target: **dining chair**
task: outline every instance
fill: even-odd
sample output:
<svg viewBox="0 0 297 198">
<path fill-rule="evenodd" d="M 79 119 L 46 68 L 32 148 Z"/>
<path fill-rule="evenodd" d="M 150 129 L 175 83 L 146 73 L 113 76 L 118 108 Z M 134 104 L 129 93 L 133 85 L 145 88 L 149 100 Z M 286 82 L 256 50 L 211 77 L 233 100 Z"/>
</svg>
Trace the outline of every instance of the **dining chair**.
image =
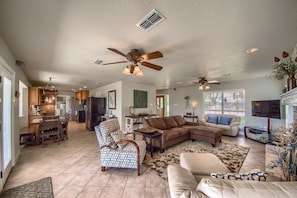
<svg viewBox="0 0 297 198">
<path fill-rule="evenodd" d="M 59 120 L 57 119 L 53 119 L 49 120 L 43 120 L 40 124 L 40 130 L 41 142 L 42 144 L 52 142 L 60 141 L 61 128 L 61 124 Z"/>
<path fill-rule="evenodd" d="M 55 119 L 59 119 L 59 116 L 55 115 L 49 115 L 41 117 L 44 119 L 42 120 L 50 120 Z"/>
</svg>

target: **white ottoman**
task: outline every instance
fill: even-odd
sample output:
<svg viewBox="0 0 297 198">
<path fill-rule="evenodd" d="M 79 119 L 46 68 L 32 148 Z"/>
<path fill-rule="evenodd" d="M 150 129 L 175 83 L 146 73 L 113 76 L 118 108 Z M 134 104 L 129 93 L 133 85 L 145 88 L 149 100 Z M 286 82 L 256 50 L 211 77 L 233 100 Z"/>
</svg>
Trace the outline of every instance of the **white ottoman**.
<svg viewBox="0 0 297 198">
<path fill-rule="evenodd" d="M 180 166 L 192 172 L 193 175 L 210 176 L 210 173 L 218 172 L 221 173 L 229 173 L 231 172 L 214 154 L 210 153 L 181 153 L 180 156 Z"/>
</svg>

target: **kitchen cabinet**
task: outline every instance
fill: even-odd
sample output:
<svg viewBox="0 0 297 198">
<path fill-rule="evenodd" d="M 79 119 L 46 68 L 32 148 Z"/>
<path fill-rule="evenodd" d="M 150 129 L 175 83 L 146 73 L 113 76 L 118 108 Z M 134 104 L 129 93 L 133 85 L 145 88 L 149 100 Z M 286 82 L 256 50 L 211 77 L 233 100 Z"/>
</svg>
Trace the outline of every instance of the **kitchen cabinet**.
<svg viewBox="0 0 297 198">
<path fill-rule="evenodd" d="M 75 91 L 75 99 L 77 100 L 81 100 L 81 91 L 77 91 L 76 93 Z"/>
<path fill-rule="evenodd" d="M 86 100 L 89 96 L 89 91 L 88 90 L 84 90 L 82 91 L 81 92 L 81 100 Z"/>
<path fill-rule="evenodd" d="M 81 101 L 82 100 L 86 100 L 89 96 L 89 90 L 80 90 L 82 91 L 77 91 L 75 94 L 75 99 Z"/>
<path fill-rule="evenodd" d="M 30 87 L 29 90 L 29 105 L 40 105 L 40 89 L 37 87 Z"/>
</svg>

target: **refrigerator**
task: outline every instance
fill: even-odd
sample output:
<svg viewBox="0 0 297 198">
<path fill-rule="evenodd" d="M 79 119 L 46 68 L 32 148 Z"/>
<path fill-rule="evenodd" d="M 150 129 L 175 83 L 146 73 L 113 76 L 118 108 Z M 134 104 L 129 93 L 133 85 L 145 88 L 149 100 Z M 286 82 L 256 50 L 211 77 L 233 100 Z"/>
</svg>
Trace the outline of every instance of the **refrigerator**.
<svg viewBox="0 0 297 198">
<path fill-rule="evenodd" d="M 102 120 L 102 116 L 104 116 L 106 112 L 106 98 L 96 97 L 88 97 L 86 100 L 86 128 L 91 131 L 94 131 L 94 127 L 98 125 L 99 125 Z"/>
</svg>

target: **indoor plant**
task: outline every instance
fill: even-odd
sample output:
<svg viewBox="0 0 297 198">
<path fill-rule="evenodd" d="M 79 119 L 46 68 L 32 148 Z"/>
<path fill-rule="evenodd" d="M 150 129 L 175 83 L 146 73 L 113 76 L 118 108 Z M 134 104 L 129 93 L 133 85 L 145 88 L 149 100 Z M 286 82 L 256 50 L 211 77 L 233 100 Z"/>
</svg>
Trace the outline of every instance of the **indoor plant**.
<svg viewBox="0 0 297 198">
<path fill-rule="evenodd" d="M 269 165 L 270 168 L 279 167 L 282 171 L 284 179 L 288 181 L 296 181 L 297 179 L 297 151 L 296 147 L 297 143 L 297 121 L 294 121 L 294 122 L 290 124 L 288 128 L 284 126 L 282 126 L 278 127 L 277 131 L 274 136 L 275 142 L 274 140 L 273 144 L 276 145 L 276 149 L 272 152 L 278 156 L 276 160 L 271 161 Z"/>
<path fill-rule="evenodd" d="M 287 89 L 288 91 L 296 87 L 296 80 L 295 75 L 297 72 L 297 56 L 294 61 L 290 56 L 289 58 L 289 53 L 285 51 L 284 50 L 282 54 L 283 60 L 279 60 L 281 59 L 277 57 L 274 57 L 274 60 L 277 64 L 273 66 L 273 69 L 271 73 L 270 72 L 270 77 L 275 78 L 279 80 L 281 80 L 287 77 Z"/>
</svg>

